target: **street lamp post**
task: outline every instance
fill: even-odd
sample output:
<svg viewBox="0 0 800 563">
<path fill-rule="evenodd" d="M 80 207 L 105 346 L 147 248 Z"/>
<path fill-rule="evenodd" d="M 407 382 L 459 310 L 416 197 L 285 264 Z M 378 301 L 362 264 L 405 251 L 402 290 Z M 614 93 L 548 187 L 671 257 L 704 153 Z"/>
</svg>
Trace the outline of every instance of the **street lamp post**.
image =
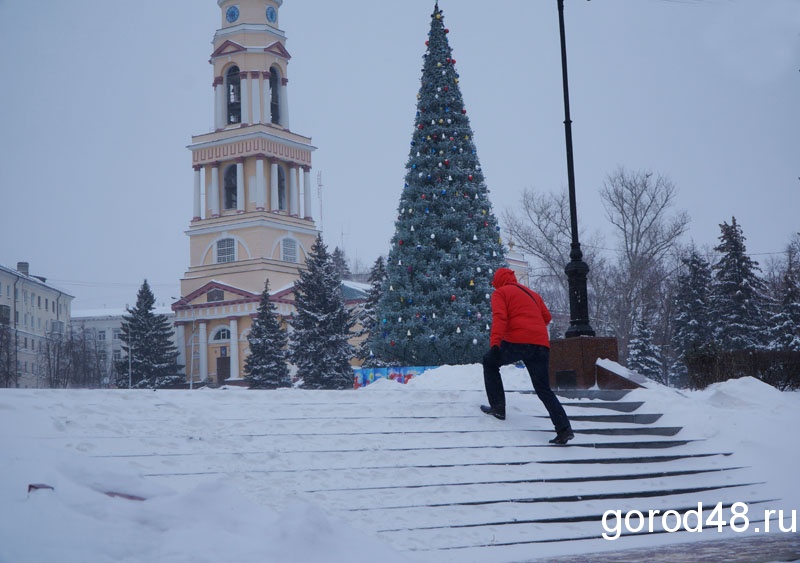
<svg viewBox="0 0 800 563">
<path fill-rule="evenodd" d="M 132 389 L 132 353 L 133 349 L 132 344 L 131 342 L 129 345 L 128 355 L 129 363 L 129 381 L 128 390 Z"/>
<path fill-rule="evenodd" d="M 584 262 L 578 236 L 578 227 L 573 158 L 571 123 L 569 104 L 568 78 L 564 20 L 564 0 L 557 0 L 558 4 L 564 103 L 565 115 L 565 130 L 571 226 L 571 241 L 570 262 L 566 265 L 565 270 L 568 280 L 570 312 L 570 325 L 564 336 L 568 338 L 582 336 L 594 336 L 595 332 L 591 327 L 589 322 L 587 284 L 588 265 Z"/>
</svg>

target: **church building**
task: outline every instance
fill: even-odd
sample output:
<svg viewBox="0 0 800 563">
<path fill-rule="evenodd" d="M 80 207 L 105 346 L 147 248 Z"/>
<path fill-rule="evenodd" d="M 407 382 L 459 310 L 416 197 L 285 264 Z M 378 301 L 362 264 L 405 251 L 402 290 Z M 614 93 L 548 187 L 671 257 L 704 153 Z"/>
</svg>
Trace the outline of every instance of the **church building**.
<svg viewBox="0 0 800 563">
<path fill-rule="evenodd" d="M 290 130 L 289 112 L 288 65 L 291 57 L 285 46 L 286 36 L 279 26 L 279 13 L 283 0 L 218 0 L 221 16 L 220 28 L 215 32 L 210 62 L 213 74 L 214 104 L 214 130 L 192 137 L 191 153 L 194 175 L 192 216 L 187 232 L 190 243 L 190 265 L 181 280 L 181 297 L 173 306 L 180 360 L 190 381 L 220 383 L 227 379 L 241 379 L 248 346 L 247 336 L 267 278 L 279 313 L 287 316 L 294 310 L 292 288 L 318 233 L 312 214 L 311 179 L 311 138 Z"/>
</svg>

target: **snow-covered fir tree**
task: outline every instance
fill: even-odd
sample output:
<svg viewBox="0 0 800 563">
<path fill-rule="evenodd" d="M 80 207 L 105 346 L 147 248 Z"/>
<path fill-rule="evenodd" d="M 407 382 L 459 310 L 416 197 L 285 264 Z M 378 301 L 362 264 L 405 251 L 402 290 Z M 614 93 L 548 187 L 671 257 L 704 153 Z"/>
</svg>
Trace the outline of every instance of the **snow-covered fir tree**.
<svg viewBox="0 0 800 563">
<path fill-rule="evenodd" d="M 632 370 L 644 376 L 659 382 L 663 382 L 663 373 L 660 350 L 654 343 L 654 334 L 652 329 L 650 329 L 643 315 L 639 314 L 634 322 L 631 338 L 628 344 L 628 354 L 627 367 Z"/>
<path fill-rule="evenodd" d="M 750 258 L 746 253 L 745 236 L 734 216 L 730 225 L 724 222 L 720 225 L 721 232 L 719 245 L 714 248 L 720 255 L 719 260 L 712 266 L 713 278 L 711 301 L 711 317 L 714 323 L 714 340 L 722 350 L 731 351 L 763 348 L 766 342 L 765 335 L 769 314 L 765 283 L 759 276 L 760 269 L 758 263 Z"/>
<path fill-rule="evenodd" d="M 363 367 L 380 367 L 386 364 L 372 352 L 374 339 L 381 338 L 380 327 L 377 321 L 377 308 L 383 293 L 387 275 L 383 257 L 378 257 L 370 270 L 369 279 L 370 288 L 364 305 L 361 309 L 358 320 L 361 327 L 359 335 L 365 337 L 359 347 L 357 356 L 363 360 Z"/>
<path fill-rule="evenodd" d="M 332 254 L 332 259 L 335 265 L 340 277 L 342 280 L 349 279 L 351 275 L 350 269 L 347 263 L 344 251 L 337 247 L 335 248 Z"/>
<path fill-rule="evenodd" d="M 712 344 L 712 324 L 709 318 L 712 280 L 711 265 L 694 247 L 681 261 L 681 269 L 677 278 L 676 298 L 672 343 L 681 362 L 681 366 L 685 371 L 685 360 L 687 356 L 705 349 Z"/>
<path fill-rule="evenodd" d="M 770 341 L 768 347 L 773 350 L 796 351 L 800 352 L 800 258 L 797 248 L 791 244 L 787 249 L 787 255 L 785 269 L 781 282 L 781 292 L 779 310 L 770 320 Z"/>
<path fill-rule="evenodd" d="M 291 386 L 291 380 L 287 363 L 287 350 L 288 338 L 286 332 L 282 327 L 275 306 L 270 299 L 269 282 L 267 278 L 262 294 L 256 317 L 248 336 L 250 353 L 245 360 L 245 379 L 253 389 L 272 389 Z"/>
<path fill-rule="evenodd" d="M 185 379 L 178 373 L 182 367 L 177 364 L 178 351 L 172 340 L 172 330 L 167 316 L 155 314 L 155 298 L 146 279 L 139 290 L 135 307 L 126 309 L 128 314 L 123 316 L 120 339 L 123 343 L 122 349 L 126 355 L 116 363 L 117 379 L 117 387 L 128 387 L 130 378 L 130 385 L 134 388 L 159 388 L 182 383 Z"/>
<path fill-rule="evenodd" d="M 437 4 L 432 15 L 423 66 L 415 120 L 404 184 L 387 262 L 387 279 L 378 308 L 379 335 L 372 340 L 372 351 L 381 360 L 392 365 L 423 365 L 463 364 L 478 362 L 488 345 L 491 282 L 494 271 L 504 263 L 504 254 L 497 222 L 492 209 L 459 85 L 459 78 L 445 28 L 443 15 Z"/>
<path fill-rule="evenodd" d="M 352 389 L 354 384 L 354 373 L 349 361 L 353 356 L 353 348 L 348 342 L 354 322 L 346 308 L 341 286 L 342 281 L 337 268 L 319 233 L 306 261 L 307 270 L 300 270 L 300 278 L 295 284 L 294 288 L 297 313 L 292 323 L 293 331 L 290 338 L 290 356 L 297 369 L 297 376 L 303 380 L 303 387 L 310 389 Z"/>
</svg>

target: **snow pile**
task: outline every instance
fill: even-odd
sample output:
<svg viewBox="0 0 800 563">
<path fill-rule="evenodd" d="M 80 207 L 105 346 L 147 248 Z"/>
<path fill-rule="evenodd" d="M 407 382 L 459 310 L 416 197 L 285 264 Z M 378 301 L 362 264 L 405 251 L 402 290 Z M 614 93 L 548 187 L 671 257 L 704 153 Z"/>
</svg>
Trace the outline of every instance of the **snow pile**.
<svg viewBox="0 0 800 563">
<path fill-rule="evenodd" d="M 273 391 L 216 390 L 188 391 L 110 391 L 0 390 L 0 562 L 57 561 L 64 563 L 100 563 L 123 562 L 198 563 L 224 561 L 339 562 L 358 563 L 436 560 L 436 554 L 401 553 L 331 512 L 337 505 L 322 506 L 301 492 L 324 488 L 320 472 L 293 472 L 295 466 L 270 463 L 289 459 L 292 453 L 271 444 L 269 436 L 285 436 L 336 418 L 341 402 L 349 402 L 357 415 L 355 433 L 381 425 L 388 409 L 428 417 L 434 430 L 442 408 L 462 417 L 471 415 L 485 399 L 481 366 L 446 366 L 426 372 L 405 385 L 382 379 L 358 391 L 315 392 L 292 389 Z M 774 498 L 789 506 L 800 507 L 800 494 L 794 485 L 800 420 L 800 394 L 778 391 L 750 377 L 716 384 L 703 391 L 678 391 L 662 387 L 633 390 L 625 400 L 646 400 L 648 412 L 665 412 L 665 425 L 680 424 L 691 430 L 693 437 L 712 441 L 714 451 L 732 451 L 752 469 L 753 481 L 766 481 Z M 509 425 L 521 423 L 536 403 L 527 395 L 508 395 Z M 532 390 L 526 370 L 507 365 L 502 372 L 507 390 Z M 302 441 L 319 440 L 319 449 L 334 449 L 338 433 L 300 435 Z M 352 467 L 367 466 L 368 444 L 363 454 L 352 452 Z M 445 464 L 455 456 L 454 449 L 438 449 L 436 463 Z M 537 545 L 536 557 L 548 557 L 549 544 Z M 315 461 L 295 452 L 293 459 L 312 467 Z M 29 484 L 47 484 L 53 488 L 28 491 Z M 486 468 L 487 481 L 498 470 Z"/>
</svg>

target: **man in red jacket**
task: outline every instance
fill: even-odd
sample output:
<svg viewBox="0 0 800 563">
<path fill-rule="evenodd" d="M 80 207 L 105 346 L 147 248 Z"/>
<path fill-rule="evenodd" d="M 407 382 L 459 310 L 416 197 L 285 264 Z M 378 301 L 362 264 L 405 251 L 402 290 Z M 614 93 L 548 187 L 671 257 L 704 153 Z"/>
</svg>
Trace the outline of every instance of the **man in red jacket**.
<svg viewBox="0 0 800 563">
<path fill-rule="evenodd" d="M 570 422 L 561 404 L 549 385 L 549 337 L 547 326 L 552 318 L 551 314 L 540 295 L 517 282 L 514 272 L 507 268 L 499 268 L 495 273 L 492 284 L 495 289 L 491 299 L 492 319 L 490 338 L 490 350 L 483 358 L 484 381 L 489 405 L 481 405 L 481 410 L 501 420 L 505 420 L 505 396 L 500 370 L 501 366 L 522 361 L 528 370 L 534 389 L 547 410 L 557 434 L 549 443 L 565 444 L 574 437 Z"/>
</svg>

